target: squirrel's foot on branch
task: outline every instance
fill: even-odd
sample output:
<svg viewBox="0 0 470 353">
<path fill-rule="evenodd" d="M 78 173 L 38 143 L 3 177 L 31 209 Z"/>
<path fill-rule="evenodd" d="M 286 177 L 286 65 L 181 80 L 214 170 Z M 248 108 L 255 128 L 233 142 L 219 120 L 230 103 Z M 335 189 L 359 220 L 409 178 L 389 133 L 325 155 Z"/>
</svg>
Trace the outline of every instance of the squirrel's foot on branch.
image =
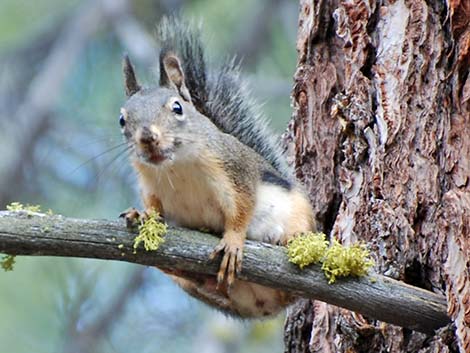
<svg viewBox="0 0 470 353">
<path fill-rule="evenodd" d="M 143 223 L 149 218 L 149 214 L 145 211 L 141 212 L 134 208 L 130 208 L 120 213 L 119 217 L 125 219 L 127 228 L 133 228 Z"/>
<path fill-rule="evenodd" d="M 218 253 L 223 252 L 223 257 L 217 276 L 217 289 L 223 289 L 225 284 L 229 292 L 235 280 L 236 274 L 240 273 L 242 268 L 243 246 L 244 244 L 243 239 L 245 238 L 236 233 L 230 236 L 227 232 L 210 255 L 210 259 L 212 260 L 216 257 Z"/>
</svg>

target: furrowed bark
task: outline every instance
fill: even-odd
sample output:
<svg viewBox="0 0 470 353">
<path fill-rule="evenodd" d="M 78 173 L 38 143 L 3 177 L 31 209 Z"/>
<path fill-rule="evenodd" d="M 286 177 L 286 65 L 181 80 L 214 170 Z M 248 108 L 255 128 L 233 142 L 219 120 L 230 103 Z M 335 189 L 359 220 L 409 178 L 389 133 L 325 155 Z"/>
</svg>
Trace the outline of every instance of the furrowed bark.
<svg viewBox="0 0 470 353">
<path fill-rule="evenodd" d="M 163 268 L 180 269 L 193 272 L 213 275 L 217 273 L 219 263 L 210 261 L 208 256 L 218 242 L 217 238 L 211 235 L 181 228 L 170 227 L 164 242 L 157 251 L 146 251 L 139 248 L 135 254 L 133 244 L 136 233 L 128 230 L 122 221 L 84 220 L 26 212 L 0 212 L 0 252 L 18 255 L 79 257 L 123 261 Z M 367 277 L 340 279 L 334 284 L 329 284 L 319 266 L 311 266 L 303 270 L 288 262 L 285 248 L 247 241 L 243 263 L 243 269 L 240 278 L 268 286 L 294 292 L 304 297 L 316 299 L 352 310 L 373 318 L 426 333 L 431 333 L 449 323 L 446 311 L 446 302 L 444 297 L 374 273 Z"/>
<path fill-rule="evenodd" d="M 470 352 L 470 138 L 470 1 L 414 0 L 379 1 L 375 0 L 300 0 L 297 44 L 298 60 L 292 95 L 294 114 L 284 138 L 296 167 L 296 175 L 308 192 L 319 226 L 331 238 L 345 245 L 361 241 L 367 244 L 375 261 L 375 271 L 398 280 L 447 296 L 449 315 L 455 329 L 440 331 L 430 337 L 365 317 L 333 306 L 314 302 L 292 311 L 286 326 L 286 353 L 317 352 L 386 352 L 393 353 Z M 297 325 L 304 319 L 305 325 Z"/>
</svg>

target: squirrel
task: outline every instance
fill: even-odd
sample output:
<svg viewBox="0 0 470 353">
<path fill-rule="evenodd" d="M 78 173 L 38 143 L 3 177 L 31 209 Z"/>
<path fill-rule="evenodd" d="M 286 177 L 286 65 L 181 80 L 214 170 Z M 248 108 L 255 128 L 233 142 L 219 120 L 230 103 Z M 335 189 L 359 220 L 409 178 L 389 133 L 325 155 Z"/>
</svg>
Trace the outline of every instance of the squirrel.
<svg viewBox="0 0 470 353">
<path fill-rule="evenodd" d="M 173 17 L 163 19 L 157 32 L 161 43 L 159 58 L 159 86 L 144 88 L 138 83 L 130 58 L 126 54 L 122 63 L 127 100 L 120 111 L 119 122 L 124 136 L 131 150 L 130 159 L 138 178 L 142 199 L 146 212 L 140 213 L 134 208 L 123 214 L 129 224 L 155 209 L 167 222 L 183 227 L 208 230 L 223 237 L 210 256 L 214 260 L 221 253 L 222 259 L 217 276 L 200 275 L 181 271 L 165 271 L 189 294 L 231 315 L 244 318 L 270 316 L 275 314 L 292 302 L 292 294 L 237 279 L 242 266 L 244 241 L 248 239 L 283 246 L 295 235 L 316 229 L 313 211 L 306 194 L 294 178 L 293 174 L 257 106 L 248 95 L 237 64 L 232 59 L 214 70 L 207 70 L 200 28 Z"/>
</svg>

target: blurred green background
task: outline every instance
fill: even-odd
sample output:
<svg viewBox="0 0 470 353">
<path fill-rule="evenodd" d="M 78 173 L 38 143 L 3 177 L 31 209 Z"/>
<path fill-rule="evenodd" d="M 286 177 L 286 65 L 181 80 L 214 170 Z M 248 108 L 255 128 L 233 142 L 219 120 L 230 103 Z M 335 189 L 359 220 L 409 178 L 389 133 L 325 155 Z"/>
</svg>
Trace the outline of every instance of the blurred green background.
<svg viewBox="0 0 470 353">
<path fill-rule="evenodd" d="M 128 52 L 137 68 L 140 79 L 150 86 L 155 78 L 157 44 L 154 40 L 154 28 L 162 16 L 174 13 L 201 20 L 209 56 L 216 61 L 235 55 L 242 60 L 243 71 L 274 130 L 281 134 L 291 115 L 289 96 L 296 62 L 295 43 L 298 3 L 290 0 L 187 1 L 179 0 L 86 0 L 0 0 L 0 7 L 0 172 L 0 209 L 14 201 L 41 205 L 43 209 L 74 217 L 115 219 L 120 212 L 130 206 L 140 206 L 133 173 L 122 150 L 112 148 L 122 142 L 118 120 L 119 110 L 124 98 L 121 75 L 122 52 Z M 18 257 L 14 272 L 0 272 L 0 352 L 18 353 L 139 352 L 282 352 L 283 315 L 273 320 L 245 322 L 230 319 L 189 297 L 156 269 L 115 262 L 77 259 Z"/>
</svg>

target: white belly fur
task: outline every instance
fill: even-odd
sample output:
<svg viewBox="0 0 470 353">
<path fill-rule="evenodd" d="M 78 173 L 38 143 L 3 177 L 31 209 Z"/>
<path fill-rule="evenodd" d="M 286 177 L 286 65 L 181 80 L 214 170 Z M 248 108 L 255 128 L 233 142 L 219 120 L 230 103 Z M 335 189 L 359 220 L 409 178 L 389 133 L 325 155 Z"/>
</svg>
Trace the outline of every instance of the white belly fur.
<svg viewBox="0 0 470 353">
<path fill-rule="evenodd" d="M 219 205 L 220 195 L 215 195 L 215 191 L 217 187 L 218 180 L 209 176 L 204 169 L 204 167 L 197 164 L 188 165 L 180 164 L 174 164 L 167 167 L 153 170 L 153 175 L 150 175 L 151 182 L 142 182 L 142 188 L 144 189 L 150 185 L 150 190 L 144 190 L 144 194 L 147 193 L 158 195 L 162 205 L 165 219 L 172 224 L 195 229 L 202 229 L 209 230 L 216 233 L 222 233 L 224 228 L 224 218 Z"/>
<path fill-rule="evenodd" d="M 289 221 L 292 211 L 292 201 L 288 191 L 276 185 L 268 184 L 260 184 L 257 190 L 254 214 L 248 228 L 247 235 L 248 239 L 274 244 L 279 243 L 283 234 L 288 232 Z"/>
</svg>

